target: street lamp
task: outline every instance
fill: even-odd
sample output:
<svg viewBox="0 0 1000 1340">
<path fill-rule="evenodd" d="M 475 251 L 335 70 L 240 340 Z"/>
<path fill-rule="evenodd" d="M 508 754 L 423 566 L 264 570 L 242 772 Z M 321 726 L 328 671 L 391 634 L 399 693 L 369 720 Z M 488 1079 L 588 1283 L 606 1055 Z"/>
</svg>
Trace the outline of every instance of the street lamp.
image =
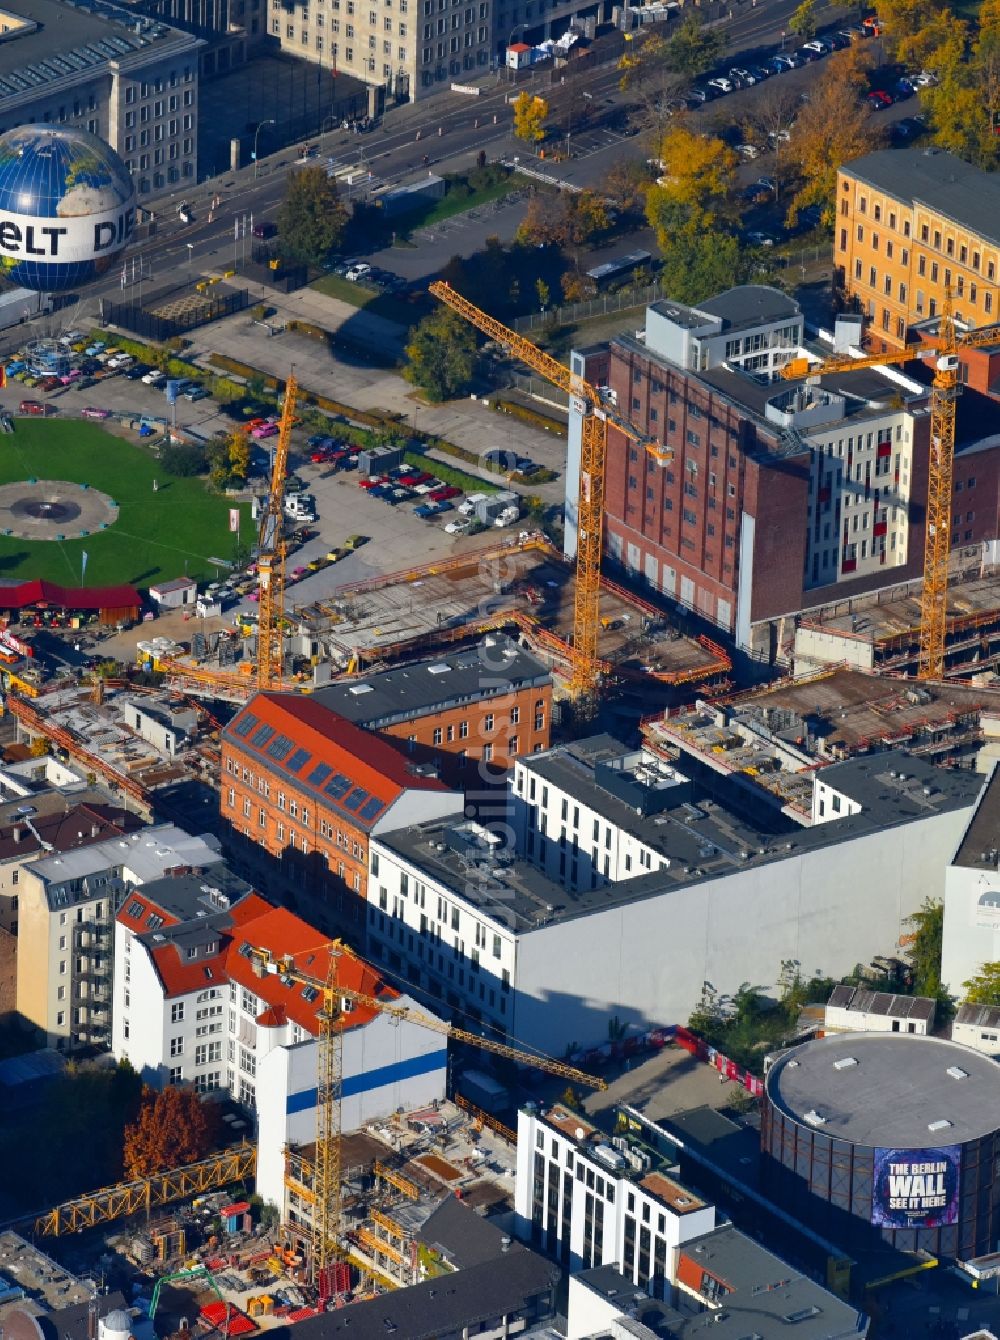
<svg viewBox="0 0 1000 1340">
<path fill-rule="evenodd" d="M 276 125 L 275 118 L 270 118 L 264 120 L 259 123 L 255 131 L 253 155 L 254 165 L 254 180 L 258 175 L 258 139 L 260 131 L 265 125 Z"/>
<path fill-rule="evenodd" d="M 186 244 L 188 252 L 187 274 L 190 280 L 192 259 L 193 255 L 194 243 L 189 241 Z"/>
</svg>

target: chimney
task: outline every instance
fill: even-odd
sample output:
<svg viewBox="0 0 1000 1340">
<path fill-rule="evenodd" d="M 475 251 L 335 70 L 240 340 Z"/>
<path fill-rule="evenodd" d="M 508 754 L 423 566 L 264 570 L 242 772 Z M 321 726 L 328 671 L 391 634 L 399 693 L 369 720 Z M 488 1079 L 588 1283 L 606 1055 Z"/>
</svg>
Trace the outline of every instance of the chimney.
<svg viewBox="0 0 1000 1340">
<path fill-rule="evenodd" d="M 12 836 L 15 843 L 20 843 L 22 836 L 22 830 L 20 826 L 15 825 L 12 830 Z"/>
<path fill-rule="evenodd" d="M 97 1305 L 96 1298 L 91 1298 L 88 1308 L 87 1321 L 87 1340 L 96 1340 L 97 1330 Z"/>
<path fill-rule="evenodd" d="M 98 824 L 96 822 L 91 825 L 91 837 L 95 839 L 99 836 L 100 829 Z"/>
</svg>

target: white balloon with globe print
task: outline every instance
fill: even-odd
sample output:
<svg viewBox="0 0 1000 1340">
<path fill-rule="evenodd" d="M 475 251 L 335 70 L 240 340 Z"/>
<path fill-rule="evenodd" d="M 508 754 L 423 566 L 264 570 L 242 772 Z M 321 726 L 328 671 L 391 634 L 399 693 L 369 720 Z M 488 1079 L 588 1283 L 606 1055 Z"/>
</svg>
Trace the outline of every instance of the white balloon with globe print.
<svg viewBox="0 0 1000 1340">
<path fill-rule="evenodd" d="M 106 142 L 86 131 L 36 124 L 16 128 L 0 135 L 0 273 L 15 285 L 42 292 L 61 292 L 88 282 L 106 271 L 127 245 L 135 222 L 134 186 L 124 162 Z"/>
</svg>

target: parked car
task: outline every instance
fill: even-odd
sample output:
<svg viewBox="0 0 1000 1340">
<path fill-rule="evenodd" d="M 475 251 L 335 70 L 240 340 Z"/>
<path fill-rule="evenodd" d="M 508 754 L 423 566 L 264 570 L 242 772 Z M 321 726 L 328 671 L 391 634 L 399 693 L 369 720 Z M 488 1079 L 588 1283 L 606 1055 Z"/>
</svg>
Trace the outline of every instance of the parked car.
<svg viewBox="0 0 1000 1340">
<path fill-rule="evenodd" d="M 161 370 L 153 368 L 144 374 L 141 379 L 142 383 L 148 385 L 153 386 L 157 385 L 166 380 L 165 375 Z"/>
<path fill-rule="evenodd" d="M 892 124 L 890 128 L 890 136 L 895 143 L 903 144 L 908 143 L 917 138 L 926 131 L 926 124 L 917 117 L 906 117 Z"/>
<path fill-rule="evenodd" d="M 929 87 L 935 85 L 939 82 L 937 76 L 932 72 L 924 70 L 910 77 L 909 82 L 916 88 L 920 88 Z"/>
<path fill-rule="evenodd" d="M 27 399 L 20 402 L 19 408 L 19 412 L 25 415 L 44 416 L 48 413 L 50 408 L 43 403 L 36 400 Z"/>
<path fill-rule="evenodd" d="M 467 519 L 455 519 L 447 523 L 444 528 L 446 533 L 454 535 L 458 535 L 466 533 L 469 529 L 471 525 L 471 521 Z"/>
<path fill-rule="evenodd" d="M 893 94 L 896 101 L 901 101 L 913 96 L 916 90 L 914 84 L 908 79 L 904 77 L 899 79 L 893 87 Z"/>
<path fill-rule="evenodd" d="M 428 496 L 434 502 L 446 501 L 461 495 L 462 490 L 454 486 L 446 485 L 432 491 Z"/>
<path fill-rule="evenodd" d="M 760 154 L 760 150 L 752 144 L 748 143 L 741 143 L 736 146 L 736 152 L 743 158 L 749 161 L 758 158 Z"/>
<path fill-rule="evenodd" d="M 825 48 L 818 40 L 814 40 L 803 45 L 796 53 L 799 57 L 802 63 L 808 63 L 819 59 L 826 54 Z"/>
<path fill-rule="evenodd" d="M 874 112 L 885 110 L 893 105 L 893 98 L 889 93 L 883 90 L 873 90 L 867 94 L 867 103 Z"/>
<path fill-rule="evenodd" d="M 257 440 L 264 440 L 278 435 L 279 431 L 279 426 L 275 423 L 264 423 L 252 429 L 251 436 Z"/>
<path fill-rule="evenodd" d="M 86 406 L 80 412 L 82 417 L 95 420 L 105 420 L 112 416 L 109 409 L 90 406 Z"/>
<path fill-rule="evenodd" d="M 723 95 L 728 94 L 734 91 L 734 83 L 728 78 L 723 76 L 719 76 L 708 81 L 707 87 L 715 90 L 718 94 Z"/>
<path fill-rule="evenodd" d="M 754 246 L 766 248 L 774 247 L 775 239 L 771 236 L 759 230 L 755 230 L 746 234 L 746 238 L 747 242 Z"/>
<path fill-rule="evenodd" d="M 253 236 L 259 239 L 267 240 L 275 236 L 278 231 L 277 227 L 273 222 L 263 221 L 253 225 L 252 232 Z"/>
<path fill-rule="evenodd" d="M 344 278 L 351 282 L 357 282 L 366 278 L 371 272 L 372 268 L 370 264 L 363 262 L 356 262 L 344 273 Z"/>
<path fill-rule="evenodd" d="M 210 393 L 208 389 L 202 386 L 195 385 L 186 389 L 183 393 L 185 399 L 193 403 L 210 397 Z"/>
</svg>

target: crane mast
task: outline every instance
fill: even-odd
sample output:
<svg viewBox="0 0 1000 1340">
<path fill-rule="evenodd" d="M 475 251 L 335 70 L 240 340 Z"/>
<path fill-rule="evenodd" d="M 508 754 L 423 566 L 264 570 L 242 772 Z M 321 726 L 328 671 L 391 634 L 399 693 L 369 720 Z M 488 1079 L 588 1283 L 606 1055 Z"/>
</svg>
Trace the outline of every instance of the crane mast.
<svg viewBox="0 0 1000 1340">
<path fill-rule="evenodd" d="M 509 349 L 512 356 L 568 394 L 583 417 L 577 521 L 577 546 L 573 624 L 573 663 L 570 690 L 575 699 L 594 700 L 599 680 L 598 635 L 605 482 L 609 422 L 619 429 L 626 437 L 643 445 L 659 466 L 665 466 L 673 457 L 673 451 L 639 430 L 615 410 L 609 399 L 584 379 L 532 343 L 474 305 L 441 280 L 433 282 L 429 291 L 488 337 Z"/>
<path fill-rule="evenodd" d="M 290 372 L 286 382 L 282 412 L 271 474 L 267 504 L 259 526 L 257 563 L 259 592 L 256 678 L 258 690 L 267 690 L 280 682 L 282 675 L 282 625 L 284 609 L 285 566 L 284 511 L 284 489 L 297 388 L 294 372 Z"/>
<path fill-rule="evenodd" d="M 957 397 L 960 392 L 960 350 L 1000 344 L 1000 324 L 958 334 L 953 316 L 950 292 L 946 292 L 937 338 L 926 345 L 911 346 L 899 354 L 873 354 L 855 358 L 839 355 L 814 364 L 805 359 L 791 360 L 781 371 L 784 378 L 818 377 L 830 373 L 906 363 L 925 354 L 933 359 L 934 371 L 931 399 L 930 444 L 923 578 L 921 593 L 917 678 L 936 681 L 944 677 L 947 623 L 948 566 L 950 556 Z"/>
<path fill-rule="evenodd" d="M 339 941 L 322 946 L 329 953 L 329 965 L 324 979 L 296 967 L 292 955 L 276 956 L 267 948 L 251 947 L 249 955 L 256 976 L 277 975 L 320 992 L 322 999 L 318 1031 L 315 1183 L 316 1205 L 313 1224 L 312 1270 L 315 1278 L 340 1254 L 343 1229 L 341 1096 L 343 1043 L 341 1001 L 351 1001 L 396 1020 L 414 1023 L 453 1039 L 592 1088 L 607 1089 L 607 1083 L 567 1063 L 527 1051 L 454 1027 L 445 1021 L 407 1005 L 397 1005 L 339 984 L 337 965 L 343 949 Z"/>
</svg>

